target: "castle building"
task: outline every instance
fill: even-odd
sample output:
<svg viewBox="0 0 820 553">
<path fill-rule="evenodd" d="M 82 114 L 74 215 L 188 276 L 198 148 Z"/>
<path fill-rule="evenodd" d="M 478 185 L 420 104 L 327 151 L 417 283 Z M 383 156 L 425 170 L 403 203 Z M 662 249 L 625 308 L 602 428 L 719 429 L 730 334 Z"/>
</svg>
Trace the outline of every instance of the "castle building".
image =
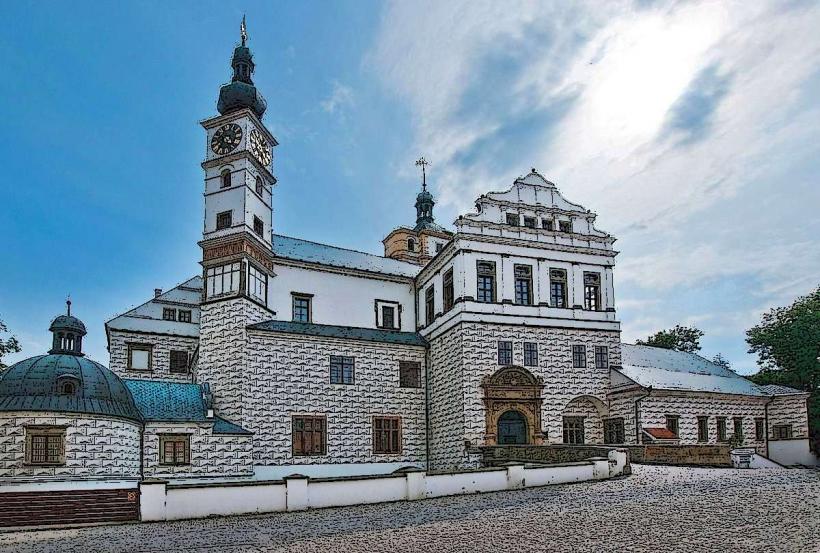
<svg viewBox="0 0 820 553">
<path fill-rule="evenodd" d="M 244 34 L 232 57 L 232 80 L 219 90 L 218 114 L 202 122 L 207 153 L 203 161 L 205 206 L 200 273 L 105 323 L 110 359 L 107 368 L 82 356 L 83 324 L 69 313 L 53 321 L 54 346 L 48 355 L 29 358 L 0 373 L 0 482 L 31 479 L 274 478 L 297 472 L 311 476 L 384 473 L 408 467 L 448 470 L 477 466 L 483 446 L 575 444 L 743 444 L 786 463 L 809 460 L 806 394 L 789 388 L 759 386 L 696 355 L 622 343 L 614 293 L 615 237 L 595 227 L 595 213 L 564 198 L 557 187 L 534 169 L 515 180 L 507 190 L 480 195 L 474 212 L 458 216 L 451 231 L 436 224 L 424 159 L 422 189 L 416 198 L 416 226 L 398 226 L 383 239 L 384 257 L 276 234 L 273 150 L 279 143 L 263 121 L 267 103 L 252 81 L 256 66 Z"/>
</svg>

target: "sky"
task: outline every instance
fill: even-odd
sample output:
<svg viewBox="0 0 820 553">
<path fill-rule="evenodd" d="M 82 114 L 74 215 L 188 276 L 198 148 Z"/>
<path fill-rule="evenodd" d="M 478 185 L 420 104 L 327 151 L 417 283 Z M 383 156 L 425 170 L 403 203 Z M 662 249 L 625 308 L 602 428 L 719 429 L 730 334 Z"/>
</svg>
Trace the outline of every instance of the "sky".
<svg viewBox="0 0 820 553">
<path fill-rule="evenodd" d="M 447 227 L 483 192 L 506 189 L 533 166 L 557 185 L 566 198 L 598 213 L 596 226 L 616 236 L 615 292 L 623 340 L 629 342 L 676 324 L 695 325 L 704 331 L 702 355 L 723 354 L 742 375 L 756 371 L 755 358 L 747 353 L 744 333 L 771 307 L 788 304 L 820 284 L 820 32 L 820 5 L 813 1 L 691 2 L 404 1 L 341 0 L 334 2 L 4 2 L 0 8 L 0 117 L 2 132 L 0 192 L 0 317 L 24 347 L 6 363 L 45 352 L 51 343 L 47 325 L 63 310 L 67 294 L 89 331 L 84 344 L 88 357 L 107 363 L 104 321 L 150 298 L 154 288 L 167 289 L 199 273 L 205 136 L 199 122 L 215 114 L 219 86 L 230 80 L 230 58 L 244 13 L 256 65 L 255 82 L 269 103 L 264 121 L 280 143 L 274 153 L 274 229 L 277 233 L 382 254 L 381 240 L 393 227 L 413 222 L 419 175 L 413 161 L 425 155 L 437 222 Z"/>
</svg>

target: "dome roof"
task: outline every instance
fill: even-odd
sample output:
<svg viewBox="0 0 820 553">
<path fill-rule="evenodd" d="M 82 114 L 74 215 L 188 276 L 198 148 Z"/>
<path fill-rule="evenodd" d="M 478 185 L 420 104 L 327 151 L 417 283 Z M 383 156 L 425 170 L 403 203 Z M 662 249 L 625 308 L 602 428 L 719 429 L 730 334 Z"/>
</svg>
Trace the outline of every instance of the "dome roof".
<svg viewBox="0 0 820 553">
<path fill-rule="evenodd" d="M 54 319 L 49 328 L 50 332 L 59 331 L 71 331 L 83 335 L 87 334 L 84 324 L 76 317 L 69 315 L 60 315 Z"/>
<path fill-rule="evenodd" d="M 257 116 L 261 118 L 267 107 L 266 101 L 253 84 L 237 80 L 221 87 L 217 107 L 220 114 L 224 114 L 241 109 L 248 108 L 252 109 Z"/>
<path fill-rule="evenodd" d="M 80 413 L 98 415 L 106 415 L 138 420 L 142 418 L 129 391 L 121 379 L 109 369 L 98 363 L 80 356 L 68 354 L 48 354 L 25 359 L 0 372 L 0 411 L 38 411 Z"/>
</svg>

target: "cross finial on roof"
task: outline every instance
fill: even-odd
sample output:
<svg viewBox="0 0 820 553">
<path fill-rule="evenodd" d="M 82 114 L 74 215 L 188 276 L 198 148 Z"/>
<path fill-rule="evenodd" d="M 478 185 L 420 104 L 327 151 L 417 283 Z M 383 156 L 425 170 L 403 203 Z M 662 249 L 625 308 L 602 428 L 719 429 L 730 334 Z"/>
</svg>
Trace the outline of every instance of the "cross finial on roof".
<svg viewBox="0 0 820 553">
<path fill-rule="evenodd" d="M 247 36 L 246 25 L 245 16 L 243 13 L 243 16 L 240 28 L 241 41 L 241 45 L 244 46 L 246 45 Z"/>
<path fill-rule="evenodd" d="M 70 293 L 67 297 L 66 303 L 67 307 L 67 315 L 70 316 L 71 314 L 71 306 Z"/>
<path fill-rule="evenodd" d="M 426 167 L 430 163 L 426 161 L 424 157 L 419 158 L 415 163 L 416 166 L 421 166 L 422 170 L 423 180 L 423 190 L 426 191 Z"/>
</svg>

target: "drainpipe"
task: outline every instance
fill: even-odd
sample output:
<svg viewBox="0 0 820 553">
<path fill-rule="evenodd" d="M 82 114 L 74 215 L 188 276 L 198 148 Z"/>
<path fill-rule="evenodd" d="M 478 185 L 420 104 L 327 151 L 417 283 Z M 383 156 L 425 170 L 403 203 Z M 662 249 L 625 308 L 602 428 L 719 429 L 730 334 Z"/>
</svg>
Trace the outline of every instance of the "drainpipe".
<svg viewBox="0 0 820 553">
<path fill-rule="evenodd" d="M 430 438 L 431 430 L 429 422 L 430 398 L 429 368 L 430 364 L 430 360 L 429 343 L 427 348 L 426 346 L 425 357 L 424 379 L 425 383 L 425 454 L 426 460 L 425 464 L 427 473 L 430 471 Z"/>
<path fill-rule="evenodd" d="M 635 428 L 636 446 L 641 444 L 640 434 L 641 428 L 639 423 L 640 415 L 640 402 L 651 394 L 653 388 L 650 386 L 646 388 L 647 390 L 646 394 L 636 399 L 635 404 Z"/>
<path fill-rule="evenodd" d="M 768 405 L 776 398 L 772 395 L 764 405 L 764 412 L 765 444 L 766 457 L 769 458 L 769 428 Z"/>
<path fill-rule="evenodd" d="M 144 478 L 144 439 L 145 423 L 146 422 L 142 421 L 140 427 L 140 449 L 139 453 L 140 457 L 139 462 L 139 477 L 141 482 Z"/>
</svg>

